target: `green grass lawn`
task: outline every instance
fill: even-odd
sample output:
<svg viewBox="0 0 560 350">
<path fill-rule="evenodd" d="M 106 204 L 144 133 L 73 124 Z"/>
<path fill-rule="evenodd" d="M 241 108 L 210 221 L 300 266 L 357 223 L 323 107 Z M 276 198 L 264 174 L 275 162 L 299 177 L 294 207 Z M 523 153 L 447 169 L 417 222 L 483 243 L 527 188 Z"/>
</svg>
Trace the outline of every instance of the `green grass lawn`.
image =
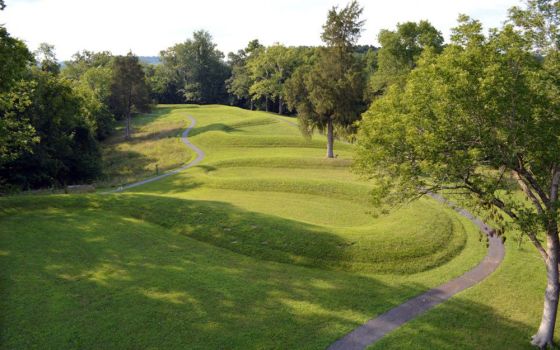
<svg viewBox="0 0 560 350">
<path fill-rule="evenodd" d="M 471 223 L 428 198 L 375 218 L 368 203 L 369 184 L 357 179 L 350 171 L 352 145 L 336 143 L 337 160 L 325 160 L 325 139 L 303 140 L 291 118 L 221 106 L 161 106 L 153 114 L 134 119 L 135 137 L 129 142 L 112 138 L 105 146 L 105 162 L 113 162 L 106 185 L 118 185 L 149 176 L 151 164 L 159 164 L 161 170 L 176 168 L 194 157 L 177 138 L 188 124 L 186 114 L 198 120 L 190 140 L 207 154 L 201 165 L 174 176 L 119 194 L 28 196 L 0 198 L 0 349 L 322 349 L 358 325 L 417 294 L 457 276 L 476 265 L 485 253 L 485 244 L 478 242 L 479 233 Z M 534 318 L 540 308 L 542 280 L 535 277 L 535 288 L 515 288 L 501 296 L 506 311 L 495 310 L 487 304 L 498 291 L 526 283 L 511 281 L 517 269 L 531 275 L 539 265 L 526 263 L 519 256 L 534 257 L 528 253 L 509 249 L 506 262 L 490 280 L 428 313 L 429 321 L 411 323 L 410 336 L 387 338 L 385 345 L 408 349 L 412 344 L 432 349 L 442 345 L 482 344 L 490 338 L 477 335 L 494 326 L 499 329 L 491 348 L 512 349 L 526 346 L 524 340 L 536 326 Z M 440 326 L 444 332 L 449 321 L 449 334 L 429 342 Z M 448 321 L 446 315 L 445 306 L 456 314 Z M 463 337 L 452 336 L 463 326 Z M 518 292 L 519 305 L 511 295 Z"/>
<path fill-rule="evenodd" d="M 103 160 L 104 178 L 95 185 L 101 187 L 114 187 L 133 182 L 156 175 L 156 171 L 163 172 L 175 169 L 194 158 L 194 153 L 185 147 L 180 138 L 181 133 L 188 127 L 189 121 L 180 113 L 168 108 L 158 108 L 153 115 L 141 115 L 134 118 L 132 138 L 126 141 L 124 137 L 124 130 L 118 129 L 116 133 L 105 142 L 103 149 Z"/>
</svg>

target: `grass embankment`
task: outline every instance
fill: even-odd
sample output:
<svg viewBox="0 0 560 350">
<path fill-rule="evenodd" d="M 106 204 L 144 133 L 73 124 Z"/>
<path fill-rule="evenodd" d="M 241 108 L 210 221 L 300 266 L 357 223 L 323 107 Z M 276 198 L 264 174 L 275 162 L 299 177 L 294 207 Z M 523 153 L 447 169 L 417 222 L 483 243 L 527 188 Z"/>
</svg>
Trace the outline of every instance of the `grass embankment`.
<svg viewBox="0 0 560 350">
<path fill-rule="evenodd" d="M 306 142 L 286 118 L 221 106 L 193 107 L 162 107 L 157 114 L 135 120 L 135 129 L 157 134 L 168 128 L 167 117 L 178 123 L 188 113 L 197 119 L 197 127 L 192 130 L 191 141 L 207 153 L 202 165 L 156 183 L 136 188 L 134 192 L 111 195 L 70 195 L 0 198 L 0 283 L 3 292 L 0 301 L 0 347 L 12 349 L 117 348 L 206 349 L 210 348 L 265 349 L 307 348 L 320 349 L 370 318 L 473 267 L 483 257 L 485 249 L 474 226 L 451 211 L 427 199 L 378 218 L 371 217 L 367 199 L 368 185 L 356 179 L 348 169 L 352 150 L 350 145 L 337 144 L 338 160 L 324 160 L 324 142 L 320 137 Z M 139 147 L 140 159 L 147 158 L 153 147 Z M 184 163 L 181 157 L 171 157 L 170 163 Z M 120 167 L 131 160 L 114 161 Z"/>
<path fill-rule="evenodd" d="M 189 121 L 185 119 L 183 115 L 168 108 L 160 108 L 155 110 L 154 114 L 138 116 L 134 118 L 132 137 L 127 141 L 124 136 L 124 130 L 120 129 L 104 143 L 103 152 L 103 159 L 104 179 L 96 184 L 100 187 L 113 187 L 136 181 L 177 168 L 191 160 L 194 156 L 194 152 L 186 148 L 180 139 L 180 135 L 188 127 Z"/>
</svg>

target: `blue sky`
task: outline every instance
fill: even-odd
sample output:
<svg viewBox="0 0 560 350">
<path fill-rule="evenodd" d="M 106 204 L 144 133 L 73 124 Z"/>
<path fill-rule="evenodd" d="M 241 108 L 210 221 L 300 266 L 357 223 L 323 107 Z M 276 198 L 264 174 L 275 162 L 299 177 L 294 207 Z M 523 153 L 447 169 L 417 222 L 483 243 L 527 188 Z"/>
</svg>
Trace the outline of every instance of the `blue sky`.
<svg viewBox="0 0 560 350">
<path fill-rule="evenodd" d="M 41 42 L 54 43 L 58 59 L 68 59 L 78 50 L 108 50 L 116 54 L 124 54 L 130 50 L 139 55 L 158 55 L 159 51 L 190 37 L 194 30 L 205 29 L 211 33 L 220 50 L 226 53 L 245 47 L 248 41 L 257 38 L 266 45 L 278 42 L 288 45 L 320 45 L 320 32 L 328 10 L 335 5 L 345 5 L 347 1 L 329 0 L 239 0 L 234 1 L 214 0 L 160 0 L 156 1 L 128 0 L 6 0 L 7 7 L 0 15 L 0 23 L 4 23 L 11 34 L 25 41 L 33 51 Z M 359 3 L 365 8 L 363 18 L 367 21 L 360 44 L 377 44 L 377 35 L 380 29 L 392 29 L 400 22 L 427 19 L 448 38 L 450 30 L 455 24 L 458 13 L 464 13 L 480 20 L 488 27 L 499 26 L 506 19 L 508 7 L 521 4 L 520 0 L 363 0 Z"/>
</svg>

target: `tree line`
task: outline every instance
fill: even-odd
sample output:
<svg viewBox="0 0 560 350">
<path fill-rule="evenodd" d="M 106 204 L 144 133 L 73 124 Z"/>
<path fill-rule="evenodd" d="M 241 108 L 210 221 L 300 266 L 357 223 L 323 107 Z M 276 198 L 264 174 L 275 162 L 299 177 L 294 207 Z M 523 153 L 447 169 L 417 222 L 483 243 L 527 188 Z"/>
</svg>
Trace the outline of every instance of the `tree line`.
<svg viewBox="0 0 560 350">
<path fill-rule="evenodd" d="M 303 135 L 310 137 L 317 131 L 327 134 L 327 158 L 335 157 L 334 140 L 342 137 L 357 144 L 355 169 L 366 177 L 375 179 L 374 202 L 380 206 L 391 205 L 441 190 L 452 190 L 491 212 L 500 235 L 513 226 L 532 243 L 545 264 L 547 280 L 542 322 L 532 341 L 539 348 L 552 346 L 560 292 L 559 268 L 560 240 L 558 235 L 560 168 L 560 0 L 527 0 L 525 8 L 513 7 L 505 24 L 485 34 L 480 22 L 463 15 L 452 32 L 451 43 L 445 44 L 441 33 L 427 21 L 399 23 L 394 30 L 382 30 L 378 35 L 379 48 L 356 45 L 363 29 L 362 8 L 355 0 L 342 8 L 334 7 L 328 13 L 321 36 L 324 45 L 317 47 L 287 47 L 277 43 L 267 47 L 254 40 L 242 49 L 225 57 L 216 47 L 207 31 L 196 31 L 191 38 L 160 52 L 160 65 L 142 65 L 135 55 L 114 56 L 107 52 L 79 52 L 61 68 L 50 45 L 42 45 L 34 56 L 23 42 L 10 36 L 4 27 L 0 28 L 0 188 L 32 188 L 92 181 L 102 173 L 98 143 L 113 132 L 118 122 L 125 122 L 126 137 L 130 136 L 130 118 L 134 113 L 147 111 L 152 103 L 225 103 L 246 108 L 297 115 Z"/>
<path fill-rule="evenodd" d="M 267 47 L 254 40 L 236 53 L 229 53 L 227 62 L 223 53 L 218 50 L 209 33 L 203 30 L 194 32 L 192 37 L 160 52 L 160 65 L 142 64 L 136 55 L 115 56 L 108 52 L 81 51 L 61 65 L 57 60 L 53 46 L 44 43 L 32 53 L 22 41 L 12 37 L 4 27 L 0 27 L 0 166 L 0 192 L 92 182 L 103 174 L 99 143 L 113 133 L 118 125 L 124 125 L 125 137 L 131 137 L 130 119 L 136 113 L 149 111 L 151 105 L 159 103 L 220 103 L 299 116 L 303 134 L 310 137 L 317 130 L 328 135 L 327 157 L 334 157 L 334 139 L 338 137 L 353 137 L 356 121 L 375 97 L 381 95 L 387 86 L 411 69 L 423 48 L 430 45 L 440 51 L 443 40 L 440 33 L 427 22 L 400 24 L 396 31 L 385 30 L 380 35 L 381 48 L 356 45 L 363 23 L 358 19 L 362 11 L 357 2 L 352 2 L 348 7 L 329 11 L 322 36 L 324 47 L 287 47 L 278 43 Z"/>
</svg>

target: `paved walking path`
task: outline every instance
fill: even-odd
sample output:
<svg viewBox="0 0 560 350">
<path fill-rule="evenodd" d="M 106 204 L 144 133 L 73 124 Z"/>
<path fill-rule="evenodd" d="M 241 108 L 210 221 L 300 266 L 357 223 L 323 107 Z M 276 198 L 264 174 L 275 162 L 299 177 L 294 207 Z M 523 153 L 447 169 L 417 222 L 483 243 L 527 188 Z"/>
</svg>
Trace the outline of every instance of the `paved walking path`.
<svg viewBox="0 0 560 350">
<path fill-rule="evenodd" d="M 191 143 L 188 139 L 188 135 L 191 130 L 196 126 L 196 121 L 192 116 L 187 116 L 191 123 L 189 127 L 182 133 L 181 139 L 184 144 L 195 152 L 197 156 L 194 160 L 188 163 L 181 167 L 158 176 L 157 176 L 133 183 L 123 186 L 108 192 L 110 193 L 121 192 L 131 188 L 135 187 L 160 180 L 167 177 L 171 176 L 196 165 L 202 161 L 205 157 L 205 153 L 200 149 L 196 146 Z"/>
<path fill-rule="evenodd" d="M 438 194 L 430 194 L 433 198 L 454 208 L 457 212 L 470 220 L 484 233 L 489 236 L 489 248 L 486 256 L 481 263 L 461 276 L 411 299 L 362 325 L 331 345 L 327 350 L 353 350 L 364 349 L 373 344 L 390 332 L 437 305 L 442 303 L 458 293 L 482 281 L 497 269 L 504 257 L 505 251 L 501 238 L 492 234 L 492 229 L 465 209 L 458 208 Z"/>
</svg>

